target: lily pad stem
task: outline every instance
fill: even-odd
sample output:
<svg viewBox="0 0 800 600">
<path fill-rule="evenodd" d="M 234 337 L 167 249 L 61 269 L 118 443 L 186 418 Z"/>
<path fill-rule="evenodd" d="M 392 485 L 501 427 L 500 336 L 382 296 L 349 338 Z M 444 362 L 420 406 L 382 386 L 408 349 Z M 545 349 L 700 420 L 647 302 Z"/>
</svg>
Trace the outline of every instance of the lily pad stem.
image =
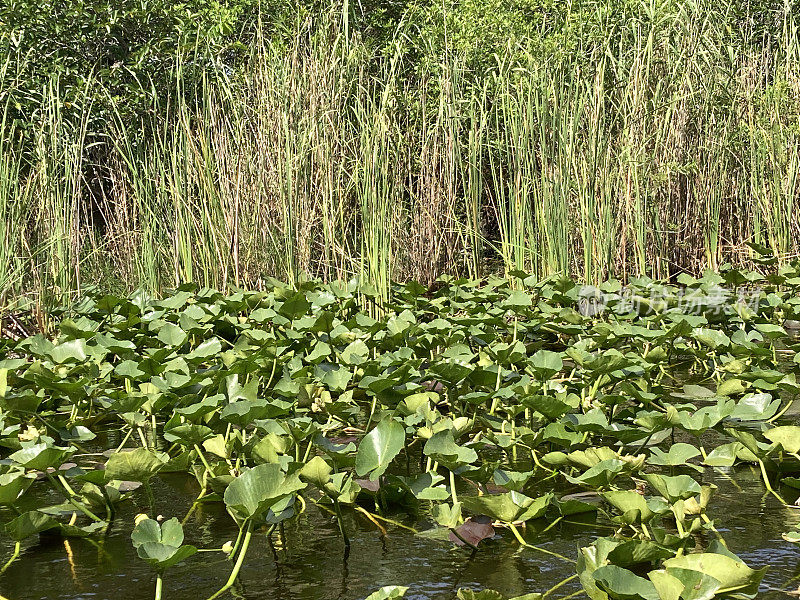
<svg viewBox="0 0 800 600">
<path fill-rule="evenodd" d="M 252 534 L 253 525 L 252 521 L 248 521 L 247 528 L 237 560 L 225 585 L 218 591 L 208 598 L 208 600 L 212 600 L 218 597 L 228 590 L 234 583 L 242 566 L 250 541 Z"/>
<path fill-rule="evenodd" d="M 158 572 L 156 580 L 154 600 L 161 600 L 162 594 L 162 576 Z"/>
<path fill-rule="evenodd" d="M 374 518 L 409 531 L 415 534 L 420 533 L 417 529 L 408 526 L 398 521 L 376 514 L 370 515 Z"/>
<path fill-rule="evenodd" d="M 563 520 L 563 516 L 559 516 L 549 525 L 544 529 L 541 531 L 541 535 L 542 534 L 546 532 L 557 525 L 559 522 Z"/>
<path fill-rule="evenodd" d="M 708 524 L 711 529 L 717 537 L 720 542 L 723 546 L 727 548 L 727 544 L 725 540 L 719 531 L 714 527 L 713 523 L 705 513 L 701 513 L 700 517 L 701 517 L 706 524 Z"/>
<path fill-rule="evenodd" d="M 536 466 L 545 471 L 550 473 L 554 473 L 556 471 L 544 466 L 540 461 L 536 452 L 534 448 L 530 448 L 531 455 L 532 459 Z"/>
<path fill-rule="evenodd" d="M 150 512 L 151 514 L 155 514 L 155 500 L 152 488 L 150 484 L 149 480 L 145 480 L 143 484 L 147 495 Z"/>
<path fill-rule="evenodd" d="M 115 451 L 115 453 L 116 453 L 120 452 L 130 438 L 133 432 L 133 428 L 132 427 L 128 429 L 128 431 L 119 445 Z"/>
<path fill-rule="evenodd" d="M 61 483 L 70 495 L 70 496 L 74 496 L 76 495 L 74 491 L 63 476 L 63 475 L 59 474 L 58 473 L 57 478 Z"/>
<path fill-rule="evenodd" d="M 202 499 L 205 496 L 206 490 L 205 486 L 203 488 L 198 496 L 192 504 L 189 510 L 183 519 L 182 518 L 181 524 L 183 525 L 187 522 L 190 517 L 194 512 L 198 504 Z"/>
<path fill-rule="evenodd" d="M 52 484 L 57 490 L 65 492 L 68 502 L 88 517 L 97 522 L 103 522 L 103 520 L 86 507 L 74 499 L 73 495 L 59 486 L 55 479 L 50 473 L 46 473 L 46 475 Z"/>
<path fill-rule="evenodd" d="M 541 552 L 561 559 L 572 564 L 576 564 L 576 561 L 562 555 L 528 543 L 524 539 L 516 528 L 514 524 L 509 523 L 508 526 L 520 544 L 525 547 L 537 550 Z"/>
<path fill-rule="evenodd" d="M 142 428 L 137 426 L 136 430 L 139 436 L 141 442 L 144 448 L 150 448 L 150 445 L 147 440 L 142 429 Z"/>
<path fill-rule="evenodd" d="M 19 556 L 21 548 L 21 542 L 17 541 L 15 544 L 14 551 L 12 555 L 8 561 L 4 565 L 0 570 L 0 574 L 4 573 L 6 570 L 16 559 Z"/>
<path fill-rule="evenodd" d="M 763 479 L 766 487 L 768 491 L 780 501 L 783 505 L 787 505 L 787 502 L 772 488 L 763 460 L 758 460 Z"/>
<path fill-rule="evenodd" d="M 373 397 L 369 416 L 365 427 L 365 431 L 368 431 L 373 417 L 374 413 L 376 407 L 377 397 Z"/>
<path fill-rule="evenodd" d="M 341 508 L 338 499 L 334 498 L 331 500 L 333 500 L 336 516 L 338 526 L 345 546 L 348 547 L 350 546 L 350 541 L 345 530 L 343 522 L 343 518 Z"/>
<path fill-rule="evenodd" d="M 242 540 L 244 529 L 240 527 L 238 532 L 237 537 L 233 545 L 233 547 L 229 555 L 228 554 L 228 559 L 231 560 L 236 556 Z M 271 530 L 269 533 L 271 534 Z"/>
<path fill-rule="evenodd" d="M 278 360 L 277 361 L 277 357 L 273 360 L 272 367 L 268 381 L 266 385 L 266 389 L 270 389 L 270 385 L 272 384 L 273 378 L 275 374 Z"/>
<path fill-rule="evenodd" d="M 577 597 L 581 595 L 586 595 L 586 592 L 583 590 L 579 590 L 577 591 L 572 593 L 559 599 L 560 600 L 569 600 L 573 598 Z"/>
<path fill-rule="evenodd" d="M 786 412 L 794 403 L 793 401 L 790 401 L 779 412 L 771 418 L 767 420 L 768 423 L 772 423 L 777 420 L 781 418 Z"/>
<path fill-rule="evenodd" d="M 648 539 L 652 539 L 649 531 L 645 523 L 642 522 L 641 525 L 642 531 L 646 538 Z M 680 528 L 680 525 L 677 526 Z"/>
<path fill-rule="evenodd" d="M 356 511 L 360 512 L 366 516 L 379 530 L 384 537 L 388 535 L 387 531 L 377 520 L 374 515 L 362 507 L 356 505 L 354 508 Z"/>
<path fill-rule="evenodd" d="M 203 464 L 209 473 L 213 473 L 213 472 L 198 444 L 194 444 L 194 447 L 197 452 L 200 459 Z"/>
<path fill-rule="evenodd" d="M 310 440 L 305 452 L 302 462 L 305 463 L 307 462 L 311 452 L 313 444 L 313 440 Z"/>
<path fill-rule="evenodd" d="M 568 577 L 556 584 L 548 590 L 542 594 L 542 598 L 544 598 L 571 581 L 580 576 L 576 573 Z"/>
</svg>

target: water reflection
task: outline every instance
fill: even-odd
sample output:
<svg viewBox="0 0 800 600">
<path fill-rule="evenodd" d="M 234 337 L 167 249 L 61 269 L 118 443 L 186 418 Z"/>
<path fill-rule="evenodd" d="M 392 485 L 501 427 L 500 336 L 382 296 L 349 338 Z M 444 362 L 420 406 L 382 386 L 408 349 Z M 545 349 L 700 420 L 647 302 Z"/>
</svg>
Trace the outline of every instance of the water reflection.
<svg viewBox="0 0 800 600">
<path fill-rule="evenodd" d="M 551 556 L 518 546 L 511 535 L 499 529 L 495 539 L 484 541 L 478 554 L 392 526 L 384 537 L 374 525 L 357 513 L 347 512 L 344 520 L 351 537 L 351 550 L 347 559 L 336 524 L 330 515 L 309 504 L 308 511 L 269 541 L 263 533 L 255 536 L 232 597 L 251 600 L 359 600 L 383 585 L 409 585 L 408 599 L 452 599 L 457 587 L 495 589 L 508 597 L 546 590 L 574 573 L 574 566 Z M 12 600 L 135 600 L 152 598 L 154 577 L 148 566 L 136 556 L 129 537 L 134 515 L 147 509 L 146 495 L 138 490 L 133 501 L 125 504 L 105 540 L 45 538 L 26 542 L 21 556 L 0 579 L 0 594 Z M 800 510 L 782 506 L 765 492 L 758 473 L 744 466 L 728 470 L 705 470 L 702 480 L 720 487 L 708 511 L 732 550 L 753 566 L 770 565 L 762 586 L 762 598 L 785 598 L 788 583 L 795 577 L 794 588 L 800 585 L 800 550 L 779 536 L 800 520 Z M 218 553 L 202 553 L 168 571 L 163 596 L 175 600 L 196 600 L 205 598 L 225 583 L 232 564 Z M 589 544 L 595 537 L 609 533 L 603 523 L 581 522 L 574 516 L 575 524 L 562 523 L 540 534 L 549 523 L 530 523 L 526 533 L 529 540 L 552 551 L 575 558 L 579 546 Z M 193 513 L 186 526 L 187 542 L 202 547 L 218 547 L 236 537 L 237 530 L 220 503 L 201 504 Z M 192 478 L 182 475 L 164 475 L 154 482 L 156 512 L 166 516 L 186 514 L 198 491 Z M 581 588 L 576 580 L 564 585 L 553 597 L 561 597 Z M 27 499 L 31 506 L 59 500 L 46 494 Z M 424 511 L 413 525 L 422 531 L 431 527 Z M 4 560 L 11 554 L 12 546 L 5 538 L 0 547 Z M 787 501 L 796 501 L 799 492 L 783 489 Z"/>
</svg>

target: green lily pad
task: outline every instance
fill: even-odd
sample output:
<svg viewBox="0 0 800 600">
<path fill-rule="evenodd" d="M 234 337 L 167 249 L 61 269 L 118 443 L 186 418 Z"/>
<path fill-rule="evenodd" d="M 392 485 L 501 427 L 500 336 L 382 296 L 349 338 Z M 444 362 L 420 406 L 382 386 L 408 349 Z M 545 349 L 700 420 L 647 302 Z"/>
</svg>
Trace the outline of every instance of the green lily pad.
<svg viewBox="0 0 800 600">
<path fill-rule="evenodd" d="M 183 545 L 184 536 L 182 526 L 176 518 L 172 518 L 161 524 L 154 520 L 147 518 L 139 522 L 135 527 L 131 535 L 131 539 L 139 557 L 145 560 L 154 568 L 162 572 L 166 569 L 184 560 L 197 552 L 197 548 L 190 545 Z"/>
<path fill-rule="evenodd" d="M 370 479 L 374 481 L 383 474 L 405 445 L 405 431 L 403 426 L 391 417 L 383 420 L 362 439 L 359 445 L 356 457 L 355 468 L 357 475 L 361 476 L 370 475 Z"/>
<path fill-rule="evenodd" d="M 461 503 L 465 509 L 476 514 L 484 514 L 495 520 L 506 523 L 522 522 L 543 516 L 553 499 L 553 495 L 549 494 L 536 498 L 531 498 L 521 493 L 512 491 L 503 494 L 465 497 L 461 499 Z"/>
<path fill-rule="evenodd" d="M 130 451 L 121 451 L 111 455 L 105 466 L 105 476 L 107 481 L 116 480 L 146 482 L 162 469 L 167 462 L 167 455 L 144 448 L 138 448 Z"/>
<path fill-rule="evenodd" d="M 33 510 L 21 514 L 3 525 L 4 532 L 15 541 L 20 541 L 44 531 L 59 528 L 59 523 L 54 518 L 41 512 Z"/>
<path fill-rule="evenodd" d="M 44 471 L 50 468 L 57 468 L 66 461 L 71 454 L 75 452 L 75 448 L 69 447 L 69 448 L 54 446 L 44 443 L 41 443 L 23 448 L 10 455 L 9 459 L 28 469 Z"/>
<path fill-rule="evenodd" d="M 607 593 L 609 598 L 624 600 L 660 600 L 659 594 L 651 581 L 638 576 L 626 569 L 613 565 L 608 565 L 597 568 L 592 574 L 598 587 Z"/>
<path fill-rule="evenodd" d="M 240 522 L 259 517 L 273 505 L 282 499 L 304 488 L 305 484 L 301 482 L 297 474 L 287 475 L 283 472 L 279 464 L 262 464 L 245 471 L 230 483 L 224 493 L 224 501 L 229 512 Z"/>
<path fill-rule="evenodd" d="M 714 544 L 709 548 L 709 552 L 694 554 L 689 554 L 664 561 L 663 565 L 667 570 L 674 569 L 685 569 L 699 572 L 717 579 L 720 583 L 719 593 L 728 593 L 732 592 L 755 593 L 768 567 L 757 570 L 752 569 L 737 557 L 729 553 L 720 553 L 720 546 Z"/>
<path fill-rule="evenodd" d="M 404 597 L 409 587 L 397 586 L 385 586 L 366 597 L 365 600 L 391 600 Z"/>
<path fill-rule="evenodd" d="M 788 426 L 781 426 L 770 429 L 764 432 L 764 436 L 772 442 L 776 444 L 780 444 L 784 451 L 795 454 L 800 453 L 800 426 L 786 425 Z"/>
</svg>

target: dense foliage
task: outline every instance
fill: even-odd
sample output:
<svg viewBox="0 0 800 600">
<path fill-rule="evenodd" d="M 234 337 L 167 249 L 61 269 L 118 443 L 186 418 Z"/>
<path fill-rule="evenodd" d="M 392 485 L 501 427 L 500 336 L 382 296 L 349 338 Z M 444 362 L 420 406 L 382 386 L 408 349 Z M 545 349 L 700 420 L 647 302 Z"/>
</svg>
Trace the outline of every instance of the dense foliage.
<svg viewBox="0 0 800 600">
<path fill-rule="evenodd" d="M 567 273 L 587 281 L 644 274 L 658 278 L 753 262 L 748 243 L 763 244 L 784 262 L 796 253 L 800 158 L 800 66 L 796 3 L 613 1 L 552 2 L 548 0 L 436 2 L 421 1 L 266 4 L 247 0 L 213 3 L 66 2 L 47 10 L 32 2 L 16 0 L 0 7 L 0 123 L 0 296 L 10 300 L 30 292 L 45 305 L 65 301 L 90 280 L 120 292 L 143 288 L 155 292 L 189 281 L 224 289 L 231 283 L 257 289 L 269 275 L 293 282 L 309 276 L 330 280 L 364 275 L 387 297 L 389 281 L 413 279 L 429 283 L 442 273 L 475 277 L 520 269 L 543 275 Z"/>
<path fill-rule="evenodd" d="M 213 598 L 232 589 L 256 534 L 272 536 L 308 510 L 332 515 L 347 550 L 346 514 L 361 514 L 383 535 L 398 529 L 477 553 L 492 539 L 575 566 L 574 578 L 519 599 L 537 600 L 575 582 L 593 600 L 690 600 L 755 596 L 767 567 L 749 566 L 727 549 L 724 529 L 709 516 L 715 489 L 703 476 L 714 469 L 756 468 L 770 502 L 788 510 L 800 487 L 800 429 L 795 419 L 800 319 L 800 218 L 800 4 L 761 1 L 533 0 L 334 2 L 103 0 L 5 1 L 0 10 L 0 519 L 11 556 L 0 577 L 37 535 L 98 540 L 115 524 L 127 529 L 137 554 L 155 573 L 157 600 L 173 566 L 208 551 L 231 561 L 230 577 Z M 167 472 L 182 478 L 198 496 L 187 515 L 154 515 L 151 483 Z M 221 548 L 206 548 L 190 517 L 198 506 L 222 506 L 239 536 Z M 579 518 L 592 534 L 572 557 L 537 544 L 535 522 L 541 531 Z M 120 523 L 121 506 L 148 503 L 150 515 Z M 460 590 L 458 600 L 500 600 L 497 592 Z M 403 597 L 405 587 L 376 591 L 371 600 Z M 783 540 L 800 544 L 798 527 L 787 525 Z M 29 336 L 29 318 L 42 332 Z"/>
<path fill-rule="evenodd" d="M 23 128 L 41 118 L 42 106 L 52 94 L 61 99 L 68 119 L 88 109 L 92 115 L 91 124 L 100 133 L 107 127 L 115 109 L 124 111 L 126 116 L 148 109 L 167 89 L 176 65 L 183 63 L 188 83 L 213 69 L 213 61 L 231 60 L 238 49 L 237 39 L 246 23 L 257 18 L 256 4 L 247 0 L 228 2 L 191 2 L 172 3 L 155 0 L 112 2 L 105 0 L 44 2 L 25 0 L 12 0 L 0 6 L 0 54 L 5 61 L 0 82 L 0 102 L 12 108 L 10 115 Z"/>
<path fill-rule="evenodd" d="M 700 478 L 706 468 L 758 466 L 766 489 L 780 503 L 800 485 L 800 426 L 782 420 L 797 396 L 798 342 L 783 328 L 800 326 L 800 267 L 791 267 L 770 275 L 734 270 L 668 285 L 642 278 L 625 287 L 615 280 L 590 289 L 563 278 L 540 281 L 524 274 L 484 282 L 444 279 L 435 290 L 412 283 L 394 286 L 390 304 L 378 308 L 375 290 L 352 283 L 307 282 L 295 289 L 274 281 L 266 291 L 228 294 L 187 286 L 168 297 L 91 295 L 61 315 L 52 339 L 40 334 L 14 342 L 6 339 L 0 369 L 0 442 L 4 456 L 0 470 L 0 504 L 15 511 L 3 511 L 5 534 L 19 546 L 40 532 L 68 536 L 101 536 L 133 489 L 168 471 L 196 480 L 197 504 L 222 502 L 240 531 L 238 540 L 222 549 L 234 562 L 223 593 L 236 581 L 254 532 L 267 531 L 307 510 L 328 510 L 339 522 L 344 548 L 349 545 L 342 512 L 361 511 L 381 530 L 409 526 L 385 516 L 389 507 L 422 515 L 430 544 L 450 534 L 450 542 L 473 550 L 495 537 L 576 565 L 576 576 L 591 599 L 666 600 L 731 594 L 754 595 L 766 568 L 752 569 L 727 549 L 718 525 L 705 513 L 716 489 Z M 131 536 L 139 556 L 155 568 L 159 598 L 167 569 L 199 551 L 183 538 L 196 539 L 186 515 L 168 515 L 163 523 L 140 516 Z M 538 546 L 519 526 L 543 518 L 568 521 L 585 514 L 597 539 L 570 558 Z M 64 501 L 54 506 L 22 504 L 34 486 L 50 486 Z M 113 446 L 103 454 L 87 453 L 100 433 L 119 431 Z M 375 597 L 399 597 L 403 588 L 379 591 Z"/>
</svg>

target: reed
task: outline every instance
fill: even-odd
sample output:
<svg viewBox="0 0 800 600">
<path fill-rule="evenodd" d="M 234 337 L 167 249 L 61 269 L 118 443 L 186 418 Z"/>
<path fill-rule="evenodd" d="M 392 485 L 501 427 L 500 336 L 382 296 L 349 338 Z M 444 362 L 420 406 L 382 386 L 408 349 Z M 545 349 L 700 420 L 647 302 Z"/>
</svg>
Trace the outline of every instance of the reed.
<svg viewBox="0 0 800 600">
<path fill-rule="evenodd" d="M 428 283 L 443 273 L 480 277 L 492 271 L 522 270 L 544 276 L 565 272 L 590 282 L 645 274 L 663 278 L 750 260 L 749 241 L 764 244 L 784 262 L 797 257 L 800 150 L 800 51 L 796 21 L 786 7 L 779 36 L 766 42 L 744 28 L 734 35 L 719 17 L 739 7 L 708 2 L 654 3 L 645 0 L 626 3 L 582 3 L 567 10 L 559 34 L 566 47 L 545 51 L 522 40 L 500 51 L 494 67 L 480 71 L 448 46 L 423 58 L 405 51 L 404 43 L 417 30 L 403 24 L 393 46 L 377 49 L 358 33 L 341 7 L 299 22 L 290 36 L 279 39 L 256 36 L 246 63 L 233 70 L 212 62 L 202 78 L 189 78 L 184 67 L 192 57 L 176 56 L 170 88 L 139 121 L 118 114 L 99 131 L 91 130 L 91 103 L 65 114 L 56 79 L 44 90 L 41 110 L 23 135 L 4 117 L 0 139 L 0 292 L 6 300 L 27 293 L 60 302 L 89 283 L 159 291 L 191 280 L 212 288 L 257 287 L 270 275 L 296 284 L 308 277 L 358 279 L 386 300 L 392 280 L 416 279 Z M 0 59 L 7 69 L 18 56 Z"/>
</svg>

